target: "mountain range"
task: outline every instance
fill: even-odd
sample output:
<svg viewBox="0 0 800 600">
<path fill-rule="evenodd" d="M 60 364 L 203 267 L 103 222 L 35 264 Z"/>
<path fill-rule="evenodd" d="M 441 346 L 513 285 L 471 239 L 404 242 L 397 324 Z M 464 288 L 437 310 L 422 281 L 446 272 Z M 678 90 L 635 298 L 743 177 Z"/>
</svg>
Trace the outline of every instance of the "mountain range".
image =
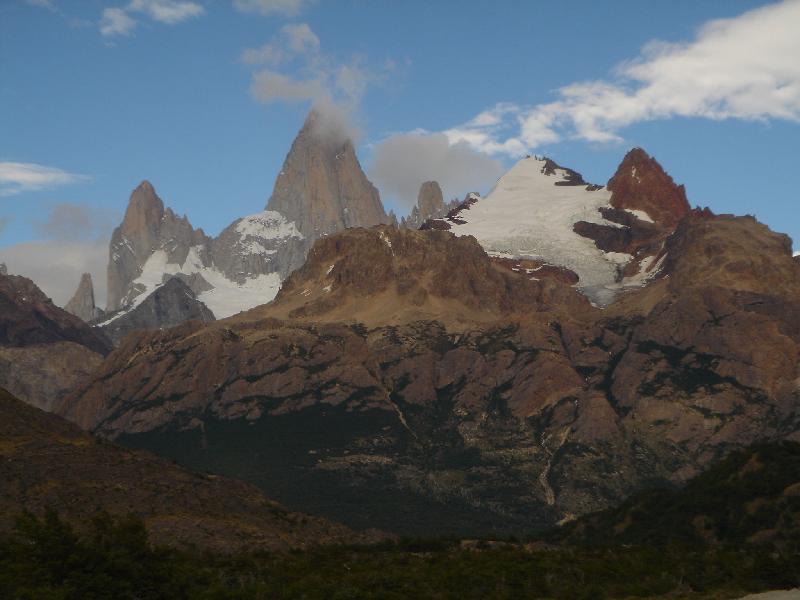
<svg viewBox="0 0 800 600">
<path fill-rule="evenodd" d="M 394 534 L 480 536 L 540 531 L 610 507 L 652 485 L 681 486 L 727 455 L 758 442 L 800 441 L 800 260 L 792 256 L 791 241 L 747 216 L 719 215 L 690 205 L 686 191 L 642 148 L 630 150 L 605 186 L 586 182 L 578 172 L 537 155 L 521 158 L 484 198 L 474 193 L 449 204 L 435 181 L 421 182 L 417 206 L 399 221 L 384 210 L 378 192 L 362 171 L 351 142 L 327 128 L 312 111 L 291 148 L 264 211 L 232 222 L 214 239 L 168 208 L 146 180 L 133 191 L 123 221 L 110 240 L 107 309 L 95 307 L 91 279 L 84 277 L 66 311 L 54 306 L 28 279 L 1 273 L 0 384 L 27 402 L 52 411 L 105 440 L 172 459 L 184 468 L 248 482 L 290 510 L 310 513 L 357 531 L 375 527 Z"/>
</svg>

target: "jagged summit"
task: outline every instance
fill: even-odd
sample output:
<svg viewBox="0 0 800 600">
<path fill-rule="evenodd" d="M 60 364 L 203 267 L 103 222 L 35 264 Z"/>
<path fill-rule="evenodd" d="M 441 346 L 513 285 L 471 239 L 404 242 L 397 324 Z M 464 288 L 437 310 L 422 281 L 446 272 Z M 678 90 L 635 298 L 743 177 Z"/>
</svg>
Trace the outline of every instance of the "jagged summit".
<svg viewBox="0 0 800 600">
<path fill-rule="evenodd" d="M 65 305 L 64 309 L 68 312 L 80 318 L 86 322 L 92 321 L 104 315 L 103 311 L 96 306 L 92 278 L 90 273 L 84 273 L 81 277 L 77 290 L 69 302 Z"/>
<path fill-rule="evenodd" d="M 612 193 L 610 203 L 612 207 L 634 212 L 638 215 L 669 228 L 674 228 L 677 224 L 690 210 L 684 186 L 675 184 L 672 178 L 668 175 L 657 161 L 641 148 L 636 147 L 629 151 L 623 159 L 614 176 L 609 180 L 607 187 Z"/>
<path fill-rule="evenodd" d="M 324 115 L 312 110 L 293 143 L 275 183 L 272 195 L 267 203 L 267 210 L 278 212 L 295 225 L 308 242 L 309 247 L 317 238 L 351 227 L 368 227 L 389 221 L 382 205 L 378 191 L 365 175 L 357 158 L 352 141 L 345 139 L 325 124 Z"/>
<path fill-rule="evenodd" d="M 408 217 L 404 217 L 401 221 L 400 226 L 404 228 L 413 229 L 420 229 L 428 220 L 435 219 L 439 219 L 446 216 L 449 212 L 461 204 L 458 200 L 453 200 L 448 203 L 444 203 L 443 194 L 441 188 L 437 181 L 426 181 L 421 184 L 418 194 L 417 204 L 413 207 L 411 212 Z"/>
</svg>

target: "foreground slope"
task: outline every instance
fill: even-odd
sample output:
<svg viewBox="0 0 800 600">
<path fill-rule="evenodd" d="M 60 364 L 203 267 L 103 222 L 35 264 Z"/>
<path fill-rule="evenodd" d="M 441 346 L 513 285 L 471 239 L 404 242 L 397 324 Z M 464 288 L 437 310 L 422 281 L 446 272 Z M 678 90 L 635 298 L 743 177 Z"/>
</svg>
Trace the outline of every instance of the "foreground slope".
<svg viewBox="0 0 800 600">
<path fill-rule="evenodd" d="M 169 331 L 131 336 L 59 410 L 69 418 L 110 438 L 155 450 L 194 467 L 231 474 L 261 485 L 283 503 L 361 526 L 372 525 L 404 532 L 467 534 L 532 530 L 607 506 L 654 481 L 684 482 L 725 454 L 761 439 L 797 439 L 800 428 L 798 373 L 800 338 L 800 270 L 791 256 L 789 240 L 751 219 L 688 212 L 666 239 L 662 270 L 649 284 L 624 293 L 605 311 L 596 308 L 558 277 L 538 280 L 525 268 L 509 268 L 484 253 L 473 238 L 438 231 L 350 230 L 318 241 L 306 265 L 291 277 L 274 304 L 204 327 L 190 324 Z"/>
<path fill-rule="evenodd" d="M 67 521 L 86 523 L 98 509 L 117 515 L 132 513 L 142 517 L 154 542 L 171 545 L 192 545 L 223 550 L 249 548 L 285 549 L 326 543 L 358 540 L 345 528 L 320 519 L 289 512 L 250 485 L 235 480 L 187 471 L 170 462 L 144 452 L 130 450 L 96 439 L 63 419 L 28 406 L 0 389 L 0 505 L 0 533 L 9 531 L 15 517 L 25 510 L 40 514 L 46 508 L 56 509 Z"/>
<path fill-rule="evenodd" d="M 551 539 L 572 543 L 598 545 L 620 544 L 659 545 L 678 543 L 699 546 L 710 544 L 761 544 L 798 549 L 800 542 L 800 444 L 796 442 L 781 442 L 769 444 L 760 444 L 734 453 L 688 483 L 685 487 L 650 490 L 634 495 L 619 506 L 597 514 L 589 515 L 556 532 Z"/>
</svg>

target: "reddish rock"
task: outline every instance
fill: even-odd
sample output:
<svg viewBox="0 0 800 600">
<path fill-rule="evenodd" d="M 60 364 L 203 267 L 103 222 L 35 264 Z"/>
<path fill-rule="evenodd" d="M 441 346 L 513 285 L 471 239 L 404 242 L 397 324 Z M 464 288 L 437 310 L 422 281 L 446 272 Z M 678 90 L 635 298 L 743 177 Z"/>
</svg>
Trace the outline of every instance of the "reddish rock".
<svg viewBox="0 0 800 600">
<path fill-rule="evenodd" d="M 655 223 L 672 230 L 677 224 L 690 210 L 684 187 L 676 184 L 655 159 L 651 157 L 641 148 L 635 148 L 627 153 L 615 174 L 608 182 L 607 187 L 612 193 L 611 202 L 612 207 L 620 209 L 640 210 L 646 212 Z"/>
</svg>

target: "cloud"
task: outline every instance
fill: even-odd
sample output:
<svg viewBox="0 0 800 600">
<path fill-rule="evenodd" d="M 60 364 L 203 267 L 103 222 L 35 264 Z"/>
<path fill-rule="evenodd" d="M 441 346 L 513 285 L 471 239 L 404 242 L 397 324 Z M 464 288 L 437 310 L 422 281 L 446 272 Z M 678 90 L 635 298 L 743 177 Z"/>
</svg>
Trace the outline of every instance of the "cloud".
<svg viewBox="0 0 800 600">
<path fill-rule="evenodd" d="M 202 5 L 193 2 L 182 0 L 132 0 L 125 6 L 104 9 L 99 25 L 102 36 L 129 35 L 138 24 L 137 20 L 132 17 L 130 13 L 136 13 L 144 15 L 154 21 L 164 24 L 172 25 L 188 19 L 201 16 L 205 11 Z"/>
<path fill-rule="evenodd" d="M 319 38 L 306 23 L 285 25 L 273 40 L 259 48 L 243 50 L 241 60 L 248 64 L 269 64 L 270 66 L 254 73 L 250 89 L 254 98 L 263 103 L 279 102 L 322 101 L 349 105 L 352 109 L 358 104 L 370 83 L 377 81 L 380 77 L 364 66 L 360 57 L 354 57 L 345 62 L 339 62 L 322 52 Z"/>
<path fill-rule="evenodd" d="M 326 95 L 326 89 L 322 81 L 315 79 L 303 80 L 269 70 L 263 70 L 254 74 L 251 85 L 251 92 L 254 98 L 260 102 L 269 103 L 278 101 L 293 102 L 317 99 Z"/>
<path fill-rule="evenodd" d="M 519 148 L 532 148 L 566 139 L 578 139 L 598 143 L 621 141 L 621 130 L 635 123 L 679 117 L 764 121 L 773 119 L 800 122 L 800 40 L 796 26 L 800 19 L 800 0 L 787 0 L 744 13 L 737 17 L 710 21 L 701 27 L 692 41 L 679 43 L 649 42 L 638 56 L 617 66 L 610 80 L 576 82 L 559 89 L 553 102 L 504 113 L 500 123 L 480 115 L 468 123 L 447 132 L 450 140 L 462 140 L 479 150 L 489 153 L 519 154 Z"/>
<path fill-rule="evenodd" d="M 35 230 L 45 238 L 60 240 L 78 240 L 85 241 L 109 237 L 109 233 L 120 219 L 120 215 L 111 210 L 91 206 L 84 204 L 61 202 L 52 205 L 44 219 L 34 222 Z"/>
<path fill-rule="evenodd" d="M 108 259 L 108 238 L 90 242 L 62 241 L 58 240 L 25 242 L 0 249 L 0 262 L 6 262 L 9 273 L 23 275 L 33 280 L 56 304 L 63 306 L 71 297 L 77 288 L 82 273 L 87 272 L 92 274 L 96 301 L 100 307 L 106 304 L 107 292 L 106 268 Z"/>
<path fill-rule="evenodd" d="M 233 0 L 233 6 L 238 10 L 242 12 L 260 14 L 266 16 L 276 14 L 287 16 L 295 16 L 312 3 L 312 0 Z"/>
<path fill-rule="evenodd" d="M 128 6 L 129 11 L 141 12 L 145 14 L 155 21 L 166 24 L 175 24 L 190 18 L 194 18 L 202 15 L 205 11 L 203 7 L 195 2 L 174 0 L 132 0 Z"/>
<path fill-rule="evenodd" d="M 369 86 L 383 80 L 383 72 L 366 66 L 362 58 L 355 56 L 345 61 L 339 61 L 322 52 L 320 40 L 306 23 L 285 25 L 273 40 L 258 48 L 244 50 L 241 55 L 242 62 L 249 64 L 265 64 L 270 65 L 253 73 L 250 89 L 251 94 L 257 101 L 267 104 L 277 102 L 289 103 L 310 102 L 320 116 L 319 130 L 356 139 L 360 130 L 353 122 L 360 103 Z M 391 69 L 393 63 L 387 62 L 383 70 Z"/>
<path fill-rule="evenodd" d="M 67 172 L 57 168 L 40 165 L 34 163 L 0 162 L 0 197 L 13 195 L 25 192 L 46 190 L 61 186 L 88 180 L 87 176 Z"/>
<path fill-rule="evenodd" d="M 2 235 L 7 226 L 12 219 L 10 218 L 12 217 L 0 217 L 0 235 Z"/>
<path fill-rule="evenodd" d="M 132 30 L 136 27 L 137 21 L 129 16 L 127 12 L 121 8 L 106 8 L 103 11 L 99 27 L 100 31 L 103 36 L 123 35 L 129 35 Z"/>
<path fill-rule="evenodd" d="M 53 11 L 57 10 L 52 0 L 26 0 L 26 3 L 32 6 L 43 8 Z"/>
<path fill-rule="evenodd" d="M 242 52 L 241 61 L 247 64 L 266 64 L 277 66 L 290 59 L 295 55 L 312 54 L 318 54 L 320 47 L 320 40 L 306 23 L 286 25 L 282 27 L 276 39 L 258 48 L 252 49 L 246 49 Z"/>
<path fill-rule="evenodd" d="M 459 197 L 470 191 L 486 191 L 506 171 L 500 162 L 473 149 L 465 142 L 451 143 L 445 133 L 412 132 L 390 136 L 374 146 L 372 163 L 369 174 L 382 193 L 397 200 L 401 207 L 407 212 L 416 202 L 420 184 L 428 180 L 437 180 L 444 191 L 446 198 Z"/>
</svg>

